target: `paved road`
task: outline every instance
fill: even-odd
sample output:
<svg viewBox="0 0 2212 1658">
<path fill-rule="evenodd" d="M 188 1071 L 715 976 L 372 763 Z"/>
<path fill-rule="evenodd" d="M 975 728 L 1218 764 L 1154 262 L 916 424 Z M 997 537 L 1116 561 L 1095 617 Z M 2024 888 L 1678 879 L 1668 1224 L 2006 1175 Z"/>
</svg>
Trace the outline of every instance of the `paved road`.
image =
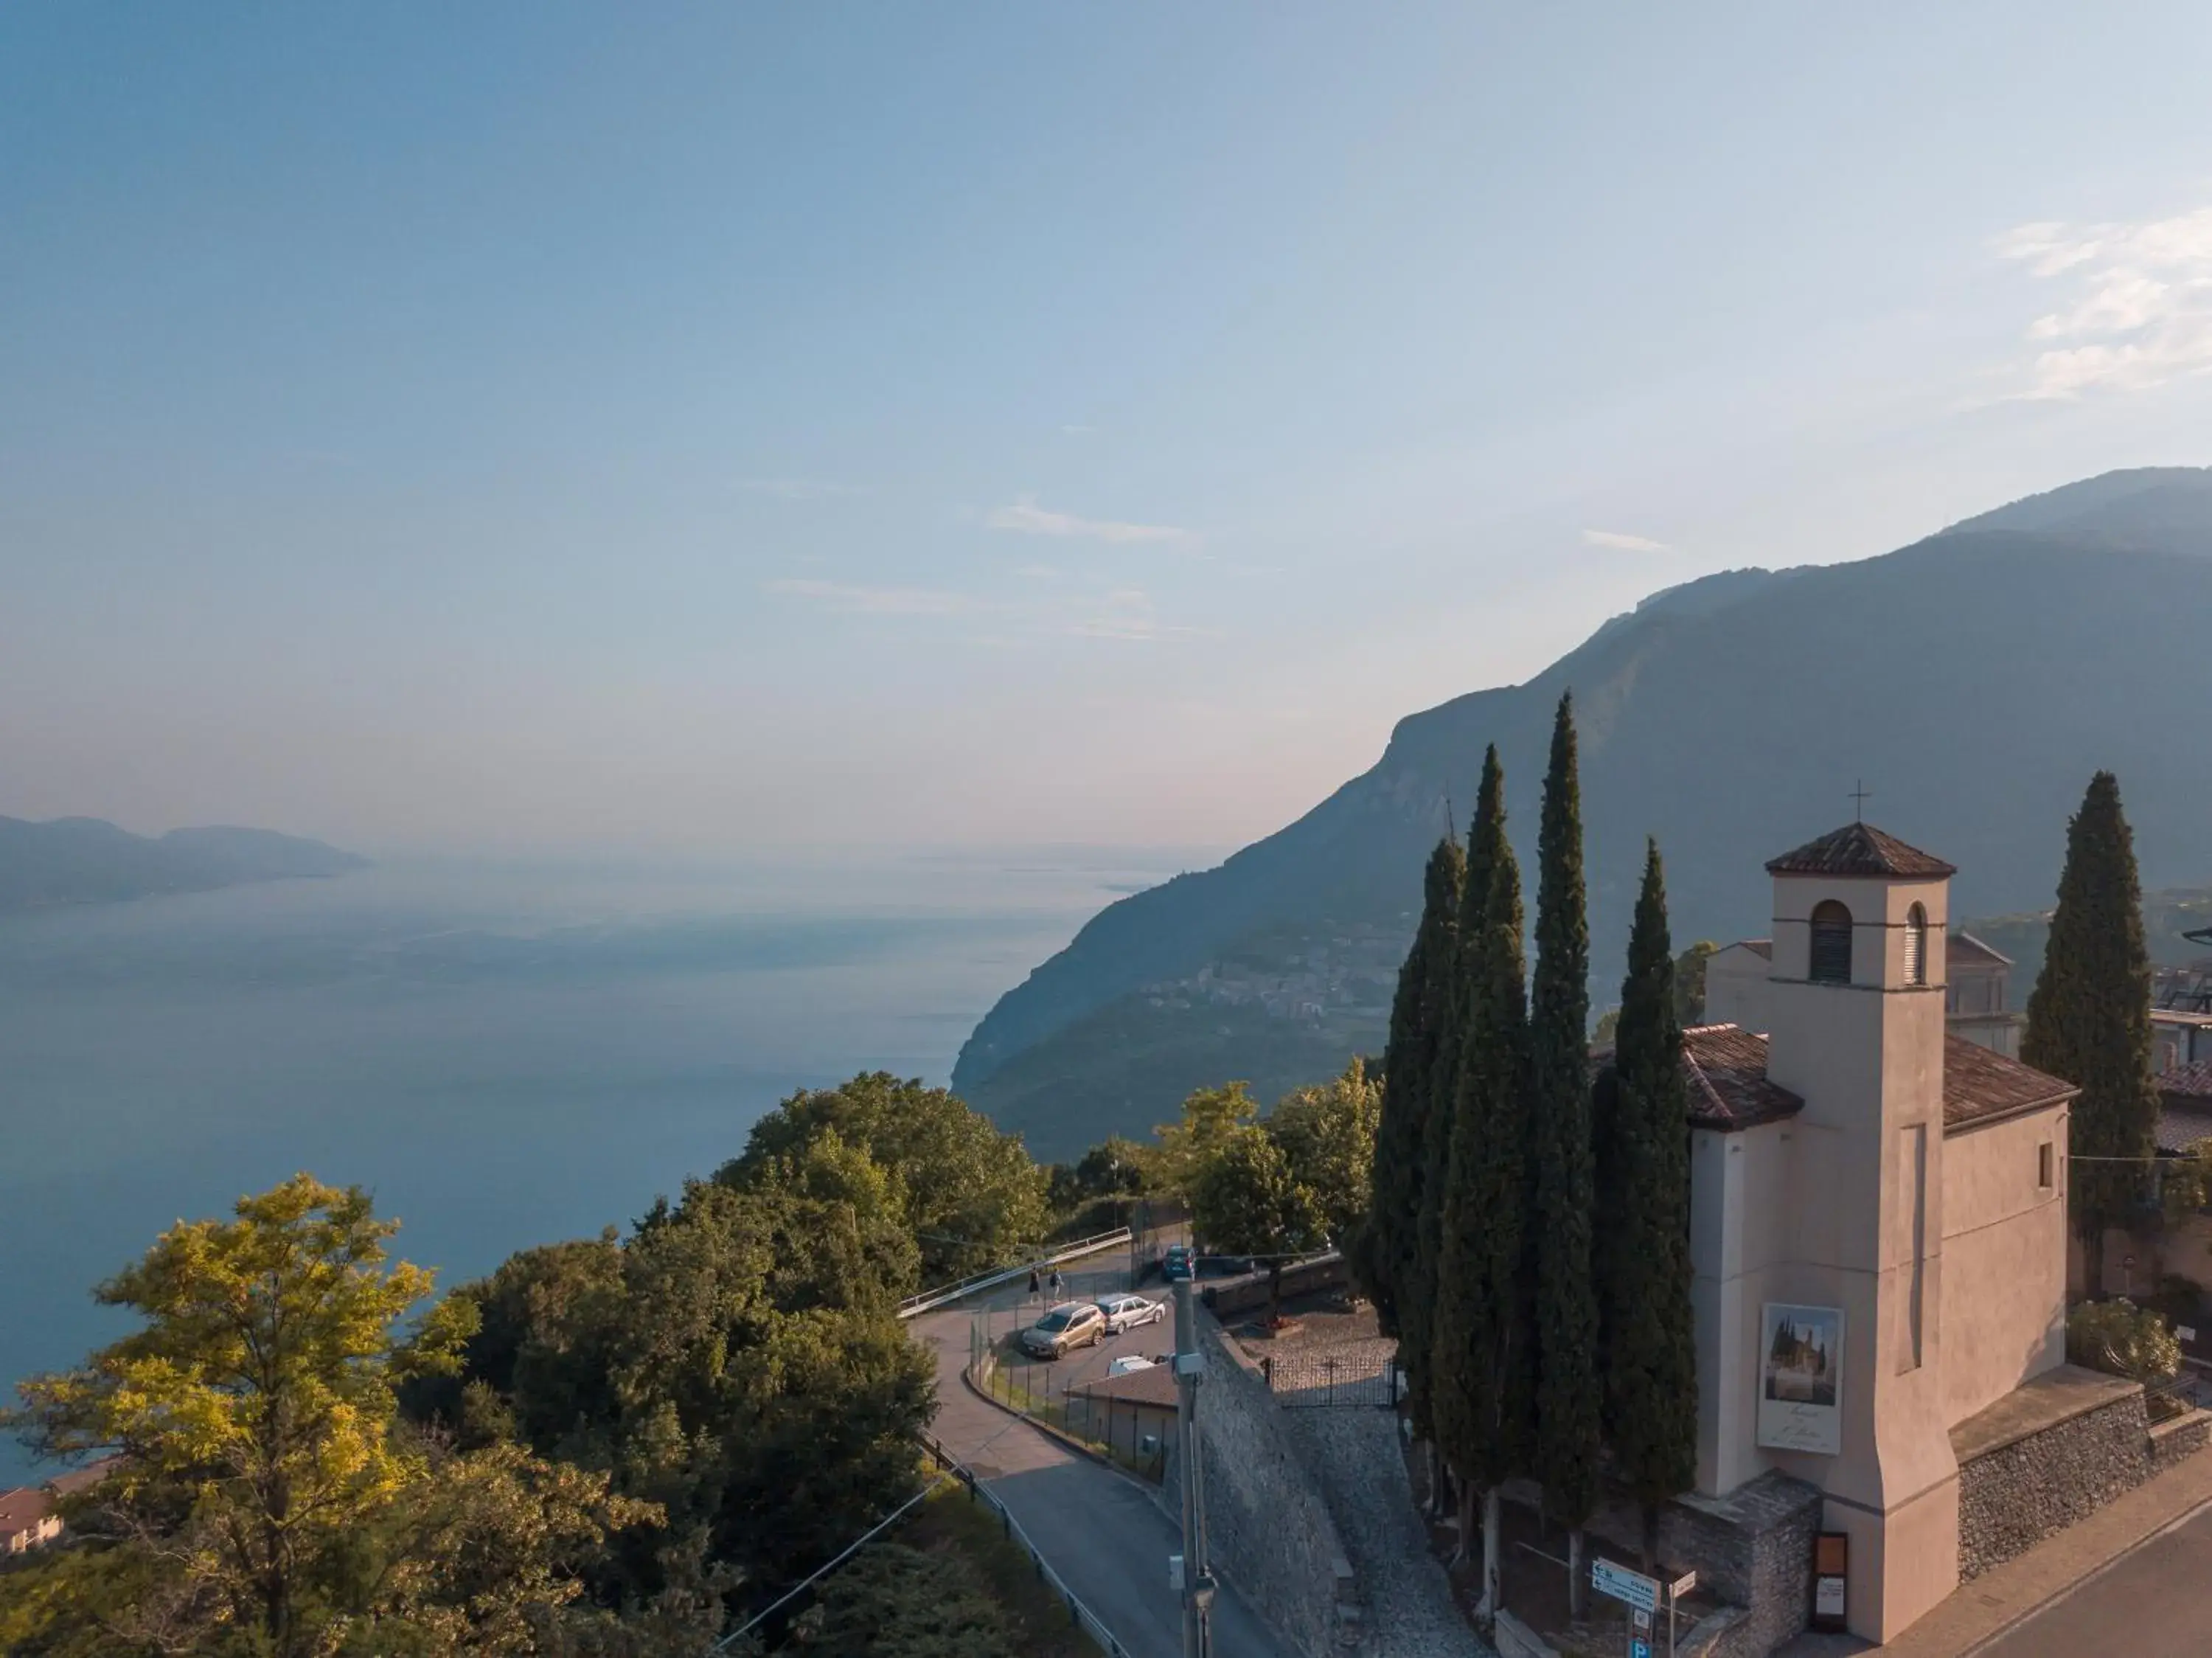
<svg viewBox="0 0 2212 1658">
<path fill-rule="evenodd" d="M 2126 1556 L 2107 1572 L 1981 1650 L 1985 1658 L 2079 1658 L 2090 1654 L 2125 1654 L 2130 1658 L 2199 1658 L 2212 1649 L 2212 1509 Z"/>
<path fill-rule="evenodd" d="M 922 1315 L 908 1326 L 916 1339 L 935 1348 L 938 1363 L 939 1408 L 933 1432 L 952 1454 L 975 1469 L 1068 1584 L 1137 1658 L 1180 1658 L 1180 1599 L 1168 1588 L 1168 1557 L 1181 1550 L 1180 1531 L 1134 1480 L 1091 1460 L 971 1393 L 960 1376 L 969 1354 L 971 1310 L 964 1307 Z M 1225 1585 L 1214 1607 L 1214 1650 L 1219 1658 L 1292 1658 L 1288 1650 Z M 1133 1332 L 1087 1356 L 1100 1371 L 1116 1350 L 1148 1352 L 1172 1345 L 1158 1326 Z M 1127 1271 L 1105 1269 L 1069 1274 L 1070 1297 L 1123 1287 Z M 1019 1289 L 999 1301 L 996 1324 L 1002 1332 L 1012 1323 Z M 1121 1269 L 1127 1258 L 1104 1257 Z"/>
</svg>

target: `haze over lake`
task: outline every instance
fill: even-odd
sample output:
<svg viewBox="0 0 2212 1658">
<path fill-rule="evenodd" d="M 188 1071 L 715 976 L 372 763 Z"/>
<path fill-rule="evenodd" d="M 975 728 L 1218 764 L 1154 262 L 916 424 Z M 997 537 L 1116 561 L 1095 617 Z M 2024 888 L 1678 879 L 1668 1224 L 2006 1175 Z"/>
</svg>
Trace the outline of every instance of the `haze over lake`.
<svg viewBox="0 0 2212 1658">
<path fill-rule="evenodd" d="M 755 1117 L 790 1091 L 878 1068 L 942 1084 L 961 1043 L 991 1003 L 1115 896 L 1212 860 L 1201 850 L 1073 852 L 1056 849 L 861 863 L 831 858 L 683 873 L 392 862 L 364 874 L 0 918 L 0 1207 L 9 1236 L 0 1284 L 0 1392 L 27 1372 L 67 1364 L 128 1326 L 88 1294 L 177 1218 L 206 1216 L 297 1170 L 373 1188 L 380 1210 L 404 1220 L 399 1250 L 452 1284 L 489 1270 L 514 1249 L 630 1222 L 661 1192 L 737 1154 Z M 27 1466 L 13 1439 L 0 1439 L 0 1486 Z"/>
</svg>

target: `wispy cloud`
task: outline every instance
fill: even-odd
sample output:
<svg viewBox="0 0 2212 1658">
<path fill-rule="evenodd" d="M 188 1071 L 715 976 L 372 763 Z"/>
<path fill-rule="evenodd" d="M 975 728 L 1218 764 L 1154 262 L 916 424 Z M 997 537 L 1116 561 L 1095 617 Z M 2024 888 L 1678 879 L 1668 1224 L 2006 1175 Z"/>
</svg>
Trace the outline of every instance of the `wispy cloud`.
<svg viewBox="0 0 2212 1658">
<path fill-rule="evenodd" d="M 1632 533 L 1586 527 L 1581 533 L 1581 539 L 1588 546 L 1612 550 L 1650 553 L 1667 552 L 1674 550 L 1670 544 Z"/>
<path fill-rule="evenodd" d="M 769 592 L 812 600 L 827 609 L 842 613 L 939 617 L 967 614 L 980 607 L 969 595 L 942 589 L 866 585 L 827 581 L 788 578 L 769 581 L 764 586 Z"/>
<path fill-rule="evenodd" d="M 2065 297 L 2058 306 L 2032 320 L 2025 337 L 2045 346 L 2032 357 L 2019 398 L 2044 399 L 2073 398 L 2089 389 L 2139 390 L 2212 370 L 2212 207 L 2161 220 L 2078 225 L 2053 222 L 2021 225 L 1997 241 L 1998 255 L 2024 265 L 2031 277 L 2063 284 Z"/>
<path fill-rule="evenodd" d="M 1033 497 L 1021 497 L 1013 504 L 995 509 L 984 521 L 990 528 L 1026 534 L 1091 539 L 1115 544 L 1194 542 L 1197 538 L 1192 531 L 1176 527 L 1092 519 L 1039 507 Z"/>
<path fill-rule="evenodd" d="M 793 501 L 863 495 L 868 491 L 858 486 L 817 479 L 793 478 L 744 478 L 734 480 L 737 487 L 745 491 Z"/>
</svg>

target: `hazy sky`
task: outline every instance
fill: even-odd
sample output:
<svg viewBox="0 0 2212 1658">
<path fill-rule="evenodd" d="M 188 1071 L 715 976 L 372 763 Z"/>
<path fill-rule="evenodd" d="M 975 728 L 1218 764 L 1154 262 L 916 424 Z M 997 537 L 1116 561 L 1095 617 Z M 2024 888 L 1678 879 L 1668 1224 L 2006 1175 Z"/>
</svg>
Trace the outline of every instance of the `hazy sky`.
<svg viewBox="0 0 2212 1658">
<path fill-rule="evenodd" d="M 2117 466 L 2212 461 L 2212 13 L 2152 6 L 550 5 L 13 5 L 0 9 L 0 814 L 261 823 L 368 847 L 741 849 L 802 842 L 1239 841 L 1274 828 L 1374 760 L 1395 717 L 1463 691 L 1526 677 L 1643 594 L 1715 569 L 1869 556 L 2002 500 Z"/>
</svg>

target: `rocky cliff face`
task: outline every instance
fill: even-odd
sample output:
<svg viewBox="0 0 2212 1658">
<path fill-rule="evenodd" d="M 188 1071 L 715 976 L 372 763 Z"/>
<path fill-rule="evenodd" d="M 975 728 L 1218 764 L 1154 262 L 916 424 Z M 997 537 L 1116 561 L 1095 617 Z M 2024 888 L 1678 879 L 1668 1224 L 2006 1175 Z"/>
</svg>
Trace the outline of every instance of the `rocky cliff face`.
<svg viewBox="0 0 2212 1658">
<path fill-rule="evenodd" d="M 1531 856 L 1548 721 L 1559 692 L 1571 686 L 1580 714 L 1597 1004 L 1613 1002 L 1645 833 L 1666 853 L 1677 942 L 1765 931 L 1764 858 L 1848 819 L 1858 779 L 1873 793 L 1869 815 L 1960 865 L 1954 911 L 1990 914 L 2047 904 L 2063 851 L 2065 823 L 2090 772 L 2102 765 L 2119 772 L 2148 886 L 2196 883 L 2212 873 L 2212 768 L 2196 757 L 2194 731 L 2212 674 L 2212 472 L 2167 469 L 2108 475 L 1997 510 L 1888 556 L 1847 565 L 1727 573 L 1657 595 L 1525 685 L 1474 692 L 1402 720 L 1377 764 L 1285 828 L 1226 861 L 1112 905 L 992 1009 L 962 1051 L 953 1085 L 1049 1156 L 1164 1119 L 1190 1087 L 1244 1076 L 1261 1092 L 1322 1075 L 1382 1039 L 1367 957 L 1391 958 L 1410 935 L 1423 858 L 1444 825 L 1444 800 L 1471 801 L 1484 745 L 1500 745 L 1516 846 Z M 1285 994 L 1228 1004 L 1217 991 L 1279 980 Z"/>
</svg>

